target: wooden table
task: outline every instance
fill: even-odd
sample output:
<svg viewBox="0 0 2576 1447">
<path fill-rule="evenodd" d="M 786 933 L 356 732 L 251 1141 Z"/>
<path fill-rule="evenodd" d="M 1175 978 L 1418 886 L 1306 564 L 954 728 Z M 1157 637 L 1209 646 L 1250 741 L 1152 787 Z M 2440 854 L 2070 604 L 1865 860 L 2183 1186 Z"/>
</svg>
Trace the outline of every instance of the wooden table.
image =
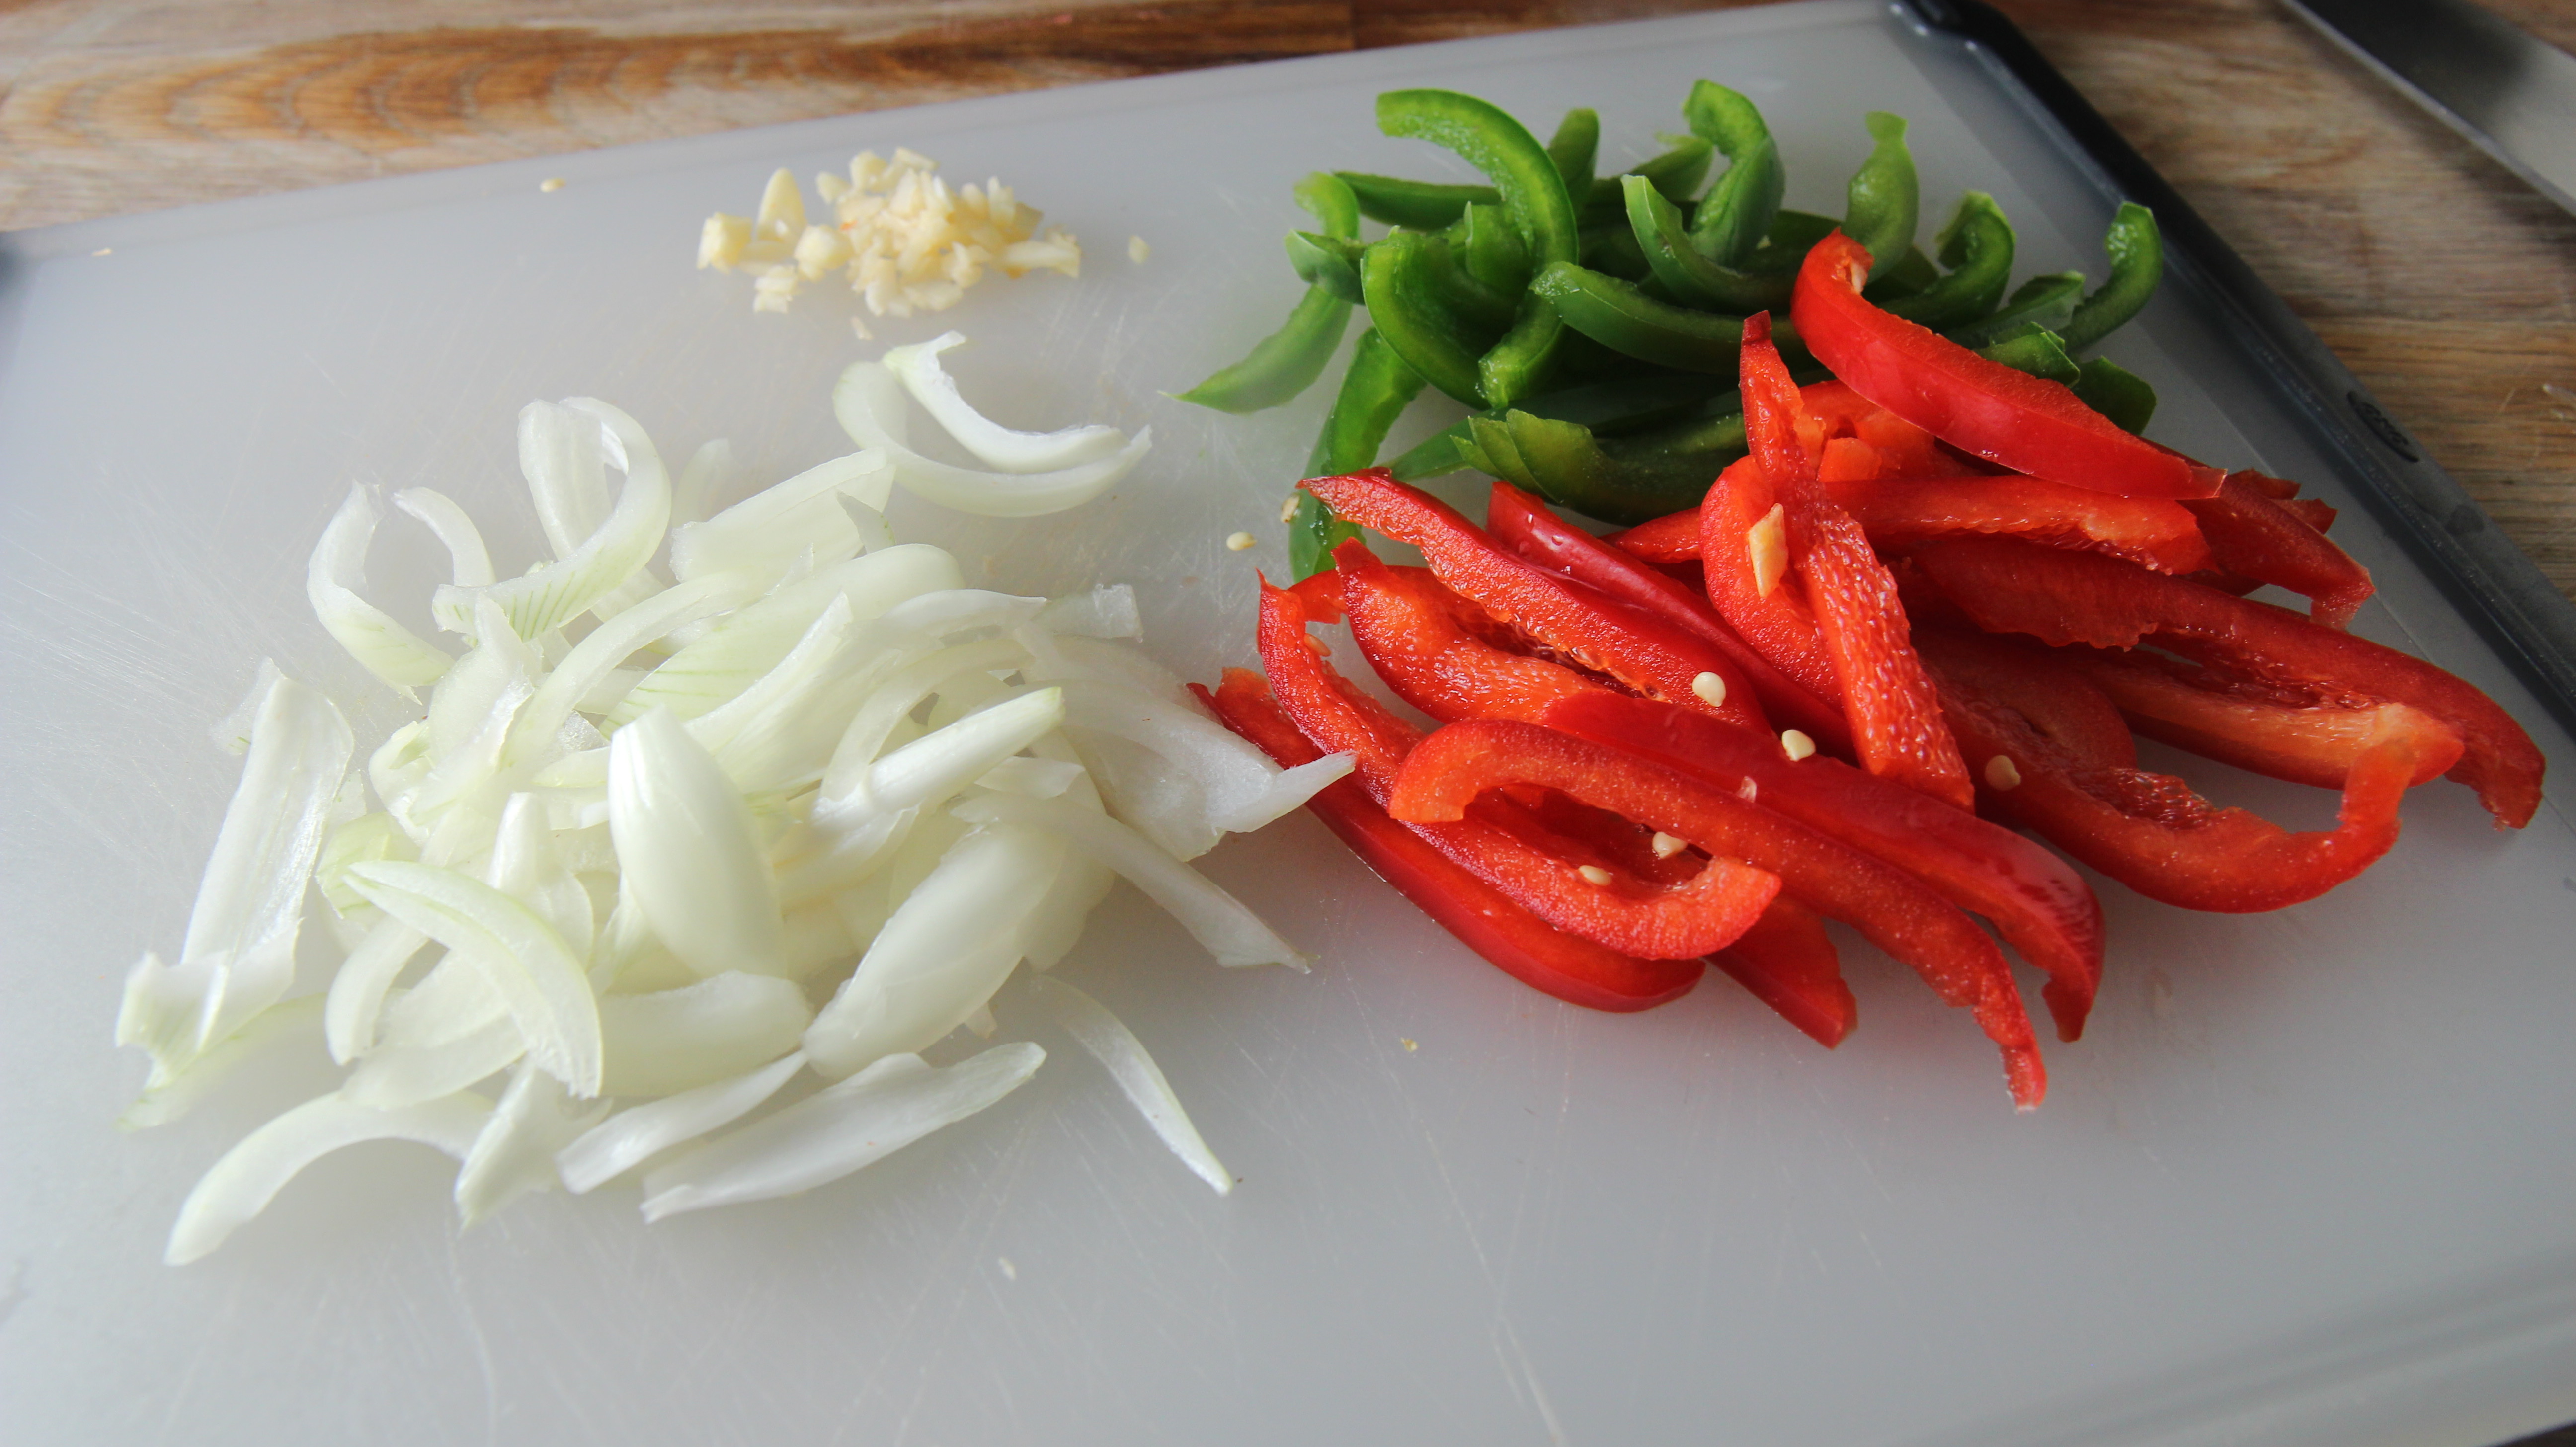
<svg viewBox="0 0 2576 1447">
<path fill-rule="evenodd" d="M 463 0 L 13 0 L 0 14 L 0 228 L 24 227 L 344 181 L 918 103 L 1180 69 L 1698 9 L 1686 0 L 1291 0 L 1255 5 L 1206 0 L 1130 5 L 1087 0 L 961 0 L 835 6 L 804 0 L 668 8 L 632 0 Z M 2576 598 L 2576 223 L 2344 56 L 2272 0 L 1995 0 L 2291 304 L 2562 589 Z M 2576 48 L 2576 7 L 2554 0 L 2485 0 L 2559 46 Z M 2575 1427 L 2532 1441 L 2576 1447 Z"/>
</svg>

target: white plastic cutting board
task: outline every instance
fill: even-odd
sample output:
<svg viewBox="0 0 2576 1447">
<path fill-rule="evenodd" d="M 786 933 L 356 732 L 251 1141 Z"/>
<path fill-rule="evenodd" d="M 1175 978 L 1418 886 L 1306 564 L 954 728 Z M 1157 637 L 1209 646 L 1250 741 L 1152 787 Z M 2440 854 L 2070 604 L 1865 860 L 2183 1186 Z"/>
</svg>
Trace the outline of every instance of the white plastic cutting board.
<svg viewBox="0 0 2576 1447">
<path fill-rule="evenodd" d="M 303 608 L 302 559 L 348 481 L 446 488 L 488 522 L 505 572 L 527 562 L 536 534 L 513 472 L 512 417 L 524 399 L 592 393 L 627 406 L 674 454 L 728 435 L 759 477 L 780 477 L 841 449 L 824 398 L 855 345 L 844 298 L 818 288 L 786 319 L 749 313 L 747 280 L 689 269 L 699 218 L 751 207 L 770 168 L 833 169 L 859 147 L 923 149 L 960 180 L 999 174 L 1087 243 L 1086 275 L 990 283 L 952 313 L 879 328 L 896 341 L 961 327 L 963 385 L 1015 425 L 1152 424 L 1159 444 L 1139 478 L 1090 508 L 1033 524 L 983 525 L 915 506 L 897 520 L 1017 592 L 1134 581 L 1154 652 L 1195 677 L 1248 659 L 1253 568 L 1282 566 L 1278 513 L 1324 399 L 1239 421 L 1164 400 L 1272 328 L 1299 290 L 1279 252 L 1293 180 L 1318 166 L 1455 176 L 1443 153 L 1375 133 L 1371 96 L 1400 85 L 1468 88 L 1546 127 L 1571 104 L 1600 108 L 1609 161 L 1648 155 L 1700 75 L 1754 95 L 1785 143 L 1794 205 L 1834 212 L 1873 107 L 1910 116 L 1931 226 L 1961 188 L 1993 191 L 2020 227 L 2023 272 L 2092 265 L 2111 202 L 1974 58 L 1868 4 L 1824 4 L 1234 69 L 681 141 L 29 233 L 0 250 L 0 715 L 16 764 L 0 782 L 0 1438 L 13 1443 L 1207 1443 L 2479 1443 L 2576 1415 L 2576 848 L 2562 783 L 2528 832 L 2499 836 L 2461 788 L 2419 790 L 2395 854 L 2329 900 L 2265 917 L 2188 916 L 2107 886 L 2111 974 L 2087 1039 L 2054 1049 L 2048 1106 L 2018 1117 L 1979 1033 L 1883 958 L 1850 950 L 1864 1027 L 1828 1055 L 1723 981 L 1641 1017 L 1562 1007 L 1466 956 L 1299 815 L 1206 864 L 1321 960 L 1314 975 L 1221 972 L 1132 894 L 1115 896 L 1067 966 L 1147 1040 L 1242 1186 L 1220 1200 L 1168 1157 L 1085 1057 L 1004 997 L 1003 1026 L 1055 1052 L 1033 1083 L 984 1116 L 808 1197 L 643 1226 L 630 1188 L 533 1199 L 460 1236 L 440 1156 L 379 1144 L 324 1161 L 212 1259 L 180 1271 L 158 1264 L 174 1207 L 225 1145 L 313 1082 L 248 1087 L 143 1137 L 110 1129 L 143 1069 L 108 1045 L 121 975 L 146 946 L 172 947 L 237 767 L 206 741 L 265 655 L 350 697 L 367 692 Z M 2162 390 L 2161 439 L 2341 490 L 2185 289 L 2172 288 L 2109 351 Z M 2576 751 L 2357 506 L 2337 530 L 2384 583 L 2360 628 L 2470 676 L 2530 723 L 2564 781 Z M 2314 827 L 2332 817 L 2328 795 L 2186 765 L 2211 793 Z M 374 596 L 418 601 L 440 562 L 398 517 L 378 544 Z M 357 711 L 363 739 L 400 716 L 381 690 Z"/>
</svg>

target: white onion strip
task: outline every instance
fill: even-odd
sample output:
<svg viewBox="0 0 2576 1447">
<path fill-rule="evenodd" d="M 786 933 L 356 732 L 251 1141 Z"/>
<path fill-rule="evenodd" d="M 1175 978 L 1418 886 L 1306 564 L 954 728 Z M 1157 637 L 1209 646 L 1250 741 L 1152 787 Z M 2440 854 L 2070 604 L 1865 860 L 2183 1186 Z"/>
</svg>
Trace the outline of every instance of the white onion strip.
<svg viewBox="0 0 2576 1447">
<path fill-rule="evenodd" d="M 466 588 L 489 586 L 496 578 L 485 543 L 470 516 L 450 496 L 432 489 L 417 488 L 395 493 L 391 499 L 397 508 L 425 524 L 451 555 L 451 583 Z"/>
<path fill-rule="evenodd" d="M 142 1047 L 153 1060 L 153 1083 L 163 1083 L 199 1053 L 280 999 L 292 982 L 303 901 L 355 744 L 340 712 L 320 694 L 287 678 L 262 676 L 265 688 L 239 784 L 229 802 L 191 912 L 178 965 L 170 968 L 148 951 L 127 979 L 116 1031 L 117 1043 Z"/>
<path fill-rule="evenodd" d="M 735 968 L 774 975 L 785 969 L 779 893 L 751 811 L 712 755 L 668 709 L 656 709 L 619 731 L 609 746 L 608 820 L 626 886 L 661 942 L 702 977 Z"/>
<path fill-rule="evenodd" d="M 893 465 L 895 481 L 925 500 L 963 512 L 994 517 L 1027 517 L 1059 512 L 1092 500 L 1128 475 L 1151 447 L 1151 428 L 1143 428 L 1112 456 L 1053 471 L 1021 474 L 981 471 L 938 462 L 909 449 L 884 419 L 899 415 L 904 399 L 901 383 L 880 363 L 859 362 L 847 369 L 834 390 L 834 411 L 844 429 L 860 446 L 884 450 Z"/>
<path fill-rule="evenodd" d="M 558 1151 L 555 1162 L 567 1188 L 577 1194 L 588 1192 L 665 1151 L 728 1125 L 772 1097 L 805 1064 L 802 1052 L 794 1052 L 755 1071 L 620 1111 Z"/>
<path fill-rule="evenodd" d="M 429 865 L 386 860 L 352 866 L 348 877 L 364 896 L 389 914 L 472 959 L 503 998 L 532 1058 L 582 1098 L 597 1096 L 603 1067 L 597 1005 L 581 965 L 557 932 L 528 906 L 467 875 Z"/>
<path fill-rule="evenodd" d="M 953 378 L 943 370 L 940 354 L 966 342 L 964 335 L 953 330 L 927 342 L 890 349 L 881 358 L 882 365 L 896 376 L 911 396 L 953 439 L 989 466 L 1014 475 L 1050 471 L 1093 461 L 1116 452 L 1127 441 L 1119 430 L 1095 424 L 1078 425 L 1045 434 L 1014 430 L 992 422 L 964 401 Z"/>
<path fill-rule="evenodd" d="M 739 1075 L 796 1048 L 814 1013 L 799 986 L 788 980 L 728 970 L 681 989 L 641 994 L 612 994 L 601 999 L 601 1016 L 605 1050 L 604 1093 L 622 1098 L 669 1096 Z"/>
<path fill-rule="evenodd" d="M 890 1056 L 852 1077 L 647 1174 L 642 1212 L 649 1222 L 688 1211 L 790 1195 L 839 1179 L 938 1129 L 989 1107 L 1029 1078 L 1046 1056 L 1040 1046 L 1018 1041 L 989 1049 L 954 1066 L 936 1069 L 912 1054 Z"/>
<path fill-rule="evenodd" d="M 861 549 L 864 539 L 835 499 L 844 495 L 881 510 L 889 499 L 893 472 L 883 451 L 864 448 L 805 470 L 701 522 L 681 527 L 671 540 L 672 571 L 683 580 L 716 571 L 757 566 L 791 557 L 803 548 L 843 556 Z"/>
<path fill-rule="evenodd" d="M 1229 893 L 1120 822 L 1067 801 L 995 793 L 961 803 L 950 812 L 970 823 L 1023 825 L 1063 838 L 1090 858 L 1117 871 L 1168 912 L 1226 967 L 1281 964 L 1304 973 L 1310 962 Z"/>
<path fill-rule="evenodd" d="M 332 980 L 327 993 L 324 1017 L 325 1041 L 333 1061 L 346 1066 L 372 1047 L 387 991 L 429 937 L 398 919 L 388 917 L 380 919 L 356 948 L 351 951 Z"/>
<path fill-rule="evenodd" d="M 345 1146 L 378 1139 L 399 1139 L 430 1145 L 460 1160 L 470 1151 L 490 1110 L 486 1102 L 468 1095 L 452 1095 L 399 1110 L 381 1111 L 351 1104 L 334 1093 L 305 1103 L 260 1126 L 223 1156 L 194 1187 L 180 1210 L 164 1254 L 169 1265 L 184 1265 L 213 1251 L 234 1229 L 258 1215 L 282 1187 L 313 1160 Z"/>
<path fill-rule="evenodd" d="M 365 555 L 380 516 L 360 486 L 353 483 L 348 496 L 325 528 L 310 557 L 307 573 L 307 599 L 322 624 L 353 658 L 385 682 L 405 692 L 437 680 L 454 661 L 450 654 L 426 641 L 359 596 L 354 590 L 363 583 Z"/>
<path fill-rule="evenodd" d="M 595 399 L 574 398 L 562 405 L 591 418 L 602 430 L 602 442 L 627 469 L 626 482 L 609 517 L 569 555 L 530 574 L 480 589 L 439 588 L 433 598 L 432 615 L 453 632 L 469 632 L 475 599 L 488 596 L 502 607 L 515 634 L 524 639 L 552 630 L 584 612 L 635 574 L 659 547 L 669 524 L 670 482 L 660 457 L 643 430 L 625 413 Z"/>
<path fill-rule="evenodd" d="M 600 1119 L 611 1107 L 607 1102 L 575 1107 L 561 1083 L 552 1077 L 523 1063 L 513 1076 L 463 1160 L 452 1192 L 464 1225 L 471 1228 L 515 1196 L 530 1191 L 551 1189 L 559 1181 L 554 1155 Z"/>
<path fill-rule="evenodd" d="M 1207 1146 L 1162 1071 L 1133 1032 L 1094 997 L 1064 981 L 1048 976 L 1033 976 L 1029 990 L 1105 1069 L 1166 1146 L 1194 1173 L 1221 1195 L 1230 1194 L 1234 1178 Z"/>
</svg>

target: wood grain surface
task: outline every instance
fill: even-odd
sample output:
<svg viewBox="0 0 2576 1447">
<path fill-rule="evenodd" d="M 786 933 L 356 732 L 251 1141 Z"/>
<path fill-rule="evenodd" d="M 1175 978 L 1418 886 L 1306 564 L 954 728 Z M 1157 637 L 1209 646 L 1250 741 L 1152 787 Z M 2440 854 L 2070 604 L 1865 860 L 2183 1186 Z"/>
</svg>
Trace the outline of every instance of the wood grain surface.
<svg viewBox="0 0 2576 1447">
<path fill-rule="evenodd" d="M 338 182 L 889 107 L 1181 69 L 1676 12 L 1683 0 L 1358 0 L 1352 4 L 984 0 L 648 5 L 636 0 L 0 0 L 0 228 L 18 228 Z M 2567 593 L 2576 597 L 2576 224 L 2269 0 L 1995 0 L 2291 304 Z M 2563 47 L 2576 48 L 2576 3 L 2488 0 L 2493 8 Z M 2576 1447 L 2576 1427 L 2531 1440 Z"/>
</svg>

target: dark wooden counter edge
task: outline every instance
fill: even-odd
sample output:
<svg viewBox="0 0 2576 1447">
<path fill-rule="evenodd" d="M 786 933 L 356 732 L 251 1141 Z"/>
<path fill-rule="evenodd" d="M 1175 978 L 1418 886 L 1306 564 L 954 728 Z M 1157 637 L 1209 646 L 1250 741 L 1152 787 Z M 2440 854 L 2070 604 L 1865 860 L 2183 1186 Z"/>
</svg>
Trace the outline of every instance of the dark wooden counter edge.
<svg viewBox="0 0 2576 1447">
<path fill-rule="evenodd" d="M 1979 0 L 1902 0 L 1925 25 L 1980 47 L 2044 109 L 2126 196 L 2154 209 L 2169 259 L 2230 313 L 2236 335 L 2251 349 L 2320 443 L 2347 464 L 2368 505 L 2569 731 L 2576 734 L 2576 607 L 2380 407 L 2315 334 L 2002 14 Z"/>
</svg>

